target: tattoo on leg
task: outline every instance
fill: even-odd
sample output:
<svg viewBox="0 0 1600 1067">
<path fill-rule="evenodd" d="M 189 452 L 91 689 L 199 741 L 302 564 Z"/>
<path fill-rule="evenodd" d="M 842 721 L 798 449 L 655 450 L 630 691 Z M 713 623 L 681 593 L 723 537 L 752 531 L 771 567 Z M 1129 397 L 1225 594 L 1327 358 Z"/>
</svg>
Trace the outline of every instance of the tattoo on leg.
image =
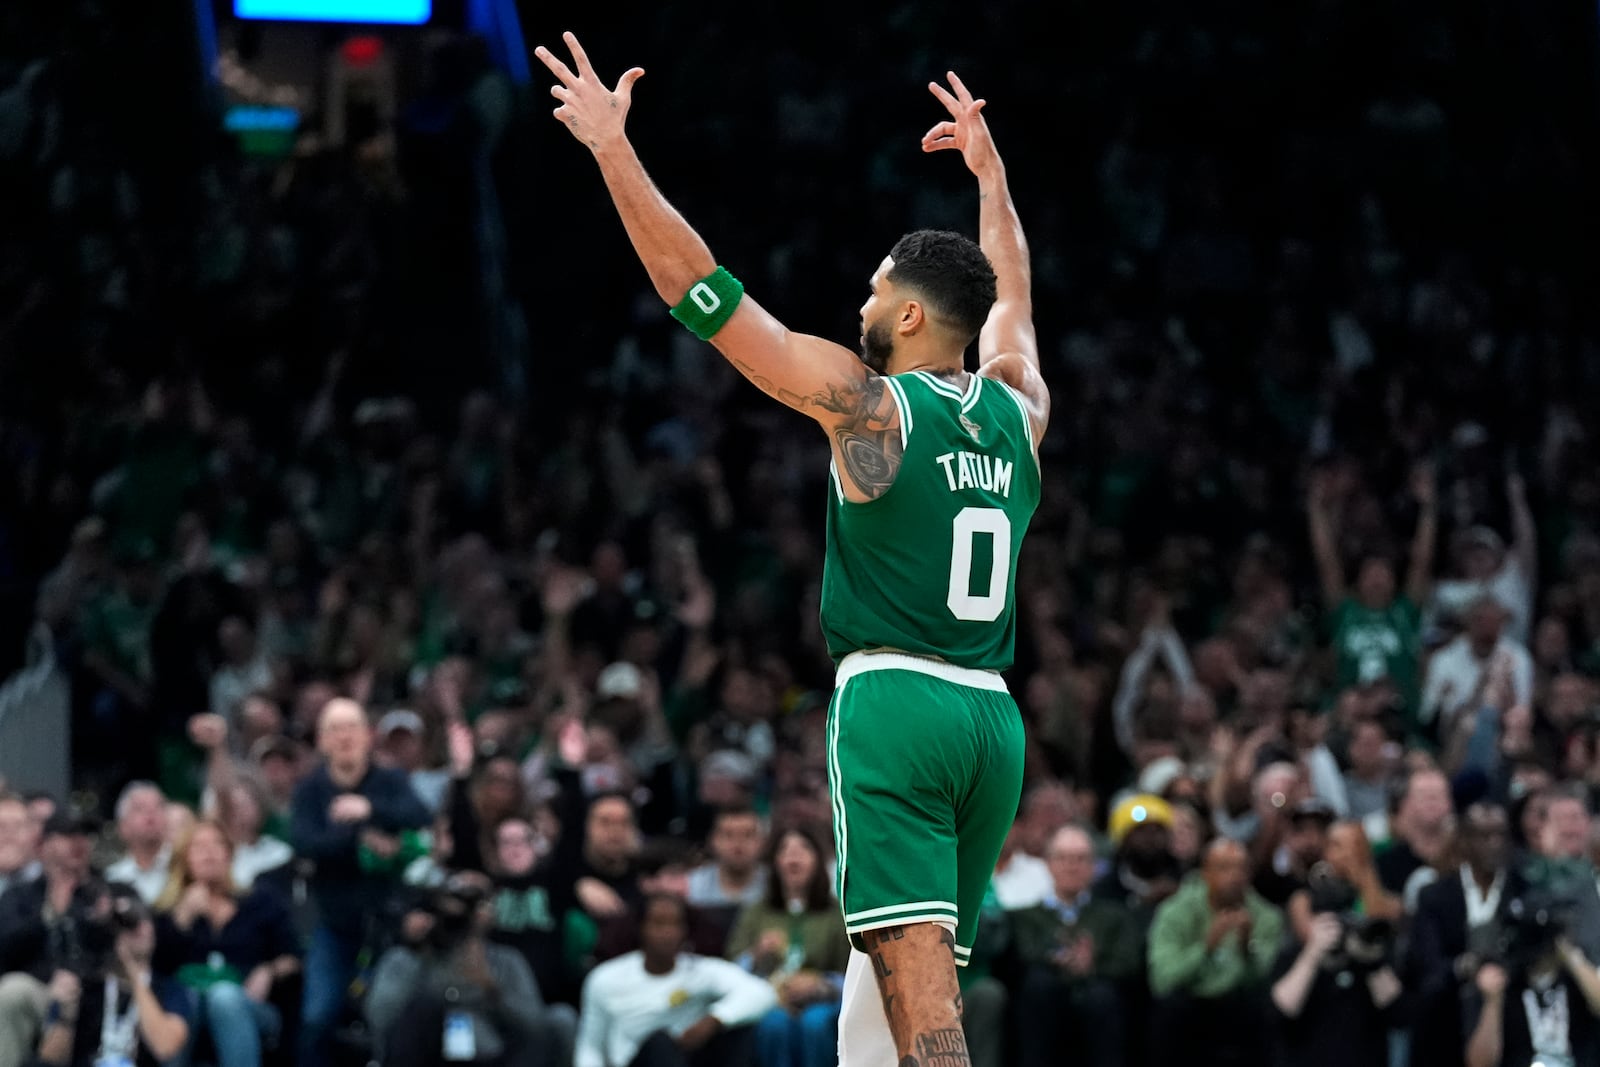
<svg viewBox="0 0 1600 1067">
<path fill-rule="evenodd" d="M 916 1057 L 908 1055 L 900 1059 L 898 1067 L 919 1067 L 919 1062 Z"/>
</svg>

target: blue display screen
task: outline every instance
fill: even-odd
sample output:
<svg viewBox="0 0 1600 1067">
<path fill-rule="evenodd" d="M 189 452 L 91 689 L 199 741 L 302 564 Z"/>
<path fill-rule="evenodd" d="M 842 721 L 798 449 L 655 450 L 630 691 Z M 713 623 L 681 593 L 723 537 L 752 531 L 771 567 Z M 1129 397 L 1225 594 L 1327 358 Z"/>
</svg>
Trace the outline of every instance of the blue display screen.
<svg viewBox="0 0 1600 1067">
<path fill-rule="evenodd" d="M 432 15 L 432 0 L 234 0 L 234 16 L 241 19 L 418 25 L 426 23 Z"/>
</svg>

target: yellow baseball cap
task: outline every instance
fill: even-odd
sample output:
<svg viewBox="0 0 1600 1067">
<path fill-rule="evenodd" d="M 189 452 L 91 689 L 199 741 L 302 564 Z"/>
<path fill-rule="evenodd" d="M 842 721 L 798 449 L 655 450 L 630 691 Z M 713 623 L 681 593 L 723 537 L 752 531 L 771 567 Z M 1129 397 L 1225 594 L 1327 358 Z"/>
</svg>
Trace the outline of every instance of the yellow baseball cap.
<svg viewBox="0 0 1600 1067">
<path fill-rule="evenodd" d="M 1152 794 L 1137 794 L 1126 798 L 1115 806 L 1109 818 L 1108 834 L 1113 845 L 1118 847 L 1134 826 L 1148 823 L 1168 827 L 1173 824 L 1173 813 L 1170 804 L 1162 797 Z"/>
</svg>

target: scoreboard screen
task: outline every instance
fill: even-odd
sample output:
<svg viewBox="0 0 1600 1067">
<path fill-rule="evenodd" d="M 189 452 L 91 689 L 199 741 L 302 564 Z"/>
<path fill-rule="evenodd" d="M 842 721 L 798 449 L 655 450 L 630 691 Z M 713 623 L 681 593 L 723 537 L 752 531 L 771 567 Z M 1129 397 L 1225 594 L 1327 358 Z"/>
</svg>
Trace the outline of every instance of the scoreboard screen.
<svg viewBox="0 0 1600 1067">
<path fill-rule="evenodd" d="M 424 25 L 433 16 L 433 0 L 233 0 L 233 14 L 237 19 L 405 25 Z"/>
</svg>

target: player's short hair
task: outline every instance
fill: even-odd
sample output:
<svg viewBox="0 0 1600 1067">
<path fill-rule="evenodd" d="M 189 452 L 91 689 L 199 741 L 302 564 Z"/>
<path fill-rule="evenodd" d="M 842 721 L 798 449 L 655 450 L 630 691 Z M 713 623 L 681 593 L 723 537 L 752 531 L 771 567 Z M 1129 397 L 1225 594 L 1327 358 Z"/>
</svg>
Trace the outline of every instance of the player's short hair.
<svg viewBox="0 0 1600 1067">
<path fill-rule="evenodd" d="M 970 343 L 980 332 L 996 299 L 996 277 L 992 266 L 977 243 L 963 235 L 949 231 L 919 230 L 907 234 L 898 240 L 889 254 L 894 264 L 886 277 L 893 283 L 916 291 L 940 316 L 949 320 L 963 333 L 966 343 Z"/>
</svg>

